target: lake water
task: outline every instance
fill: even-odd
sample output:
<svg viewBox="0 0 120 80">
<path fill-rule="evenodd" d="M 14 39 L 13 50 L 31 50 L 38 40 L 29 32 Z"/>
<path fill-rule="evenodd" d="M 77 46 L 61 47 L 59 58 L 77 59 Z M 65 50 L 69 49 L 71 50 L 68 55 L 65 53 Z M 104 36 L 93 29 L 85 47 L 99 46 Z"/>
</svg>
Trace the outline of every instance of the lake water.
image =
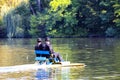
<svg viewBox="0 0 120 80">
<path fill-rule="evenodd" d="M 60 53 L 64 60 L 67 60 L 73 63 L 85 63 L 87 66 L 83 68 L 79 67 L 71 67 L 53 68 L 41 68 L 36 70 L 22 71 L 15 72 L 13 71 L 7 73 L 1 72 L 0 75 L 0 80 L 120 80 L 120 39 L 108 38 L 52 38 L 51 40 L 54 50 L 55 51 Z M 34 52 L 34 47 L 36 43 L 36 39 L 0 39 L 0 67 L 12 66 L 19 65 L 30 64 L 34 64 L 35 60 L 34 62 L 35 55 Z"/>
</svg>

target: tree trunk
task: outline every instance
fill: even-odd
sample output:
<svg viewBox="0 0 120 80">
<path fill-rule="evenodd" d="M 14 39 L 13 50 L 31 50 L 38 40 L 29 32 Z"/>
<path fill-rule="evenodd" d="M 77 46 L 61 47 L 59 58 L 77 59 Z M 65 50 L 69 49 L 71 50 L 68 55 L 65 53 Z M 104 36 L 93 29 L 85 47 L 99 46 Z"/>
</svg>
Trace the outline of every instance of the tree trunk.
<svg viewBox="0 0 120 80">
<path fill-rule="evenodd" d="M 35 15 L 35 12 L 31 5 L 30 4 L 30 9 L 33 15 Z"/>
<path fill-rule="evenodd" d="M 37 1 L 39 12 L 41 12 L 41 0 L 37 0 Z"/>
</svg>

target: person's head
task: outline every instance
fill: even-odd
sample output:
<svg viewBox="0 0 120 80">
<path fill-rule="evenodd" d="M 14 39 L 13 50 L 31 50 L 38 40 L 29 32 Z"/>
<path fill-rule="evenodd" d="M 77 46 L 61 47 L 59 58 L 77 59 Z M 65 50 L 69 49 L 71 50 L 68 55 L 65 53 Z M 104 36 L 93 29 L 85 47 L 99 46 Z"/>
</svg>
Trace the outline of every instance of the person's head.
<svg viewBox="0 0 120 80">
<path fill-rule="evenodd" d="M 48 44 L 50 44 L 50 38 L 48 37 L 45 38 L 45 43 Z"/>
<path fill-rule="evenodd" d="M 42 39 L 41 38 L 37 38 L 37 43 L 43 42 L 42 41 Z"/>
</svg>

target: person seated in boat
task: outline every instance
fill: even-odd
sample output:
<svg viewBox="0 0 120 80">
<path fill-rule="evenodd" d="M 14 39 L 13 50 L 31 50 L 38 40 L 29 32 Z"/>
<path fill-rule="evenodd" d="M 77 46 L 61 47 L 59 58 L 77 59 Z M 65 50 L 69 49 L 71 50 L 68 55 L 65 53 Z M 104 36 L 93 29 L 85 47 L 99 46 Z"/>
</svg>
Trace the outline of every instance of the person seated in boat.
<svg viewBox="0 0 120 80">
<path fill-rule="evenodd" d="M 43 50 L 42 38 L 41 40 L 41 38 L 37 38 L 37 44 L 35 46 L 35 50 Z"/>
<path fill-rule="evenodd" d="M 45 39 L 44 50 L 46 50 L 50 52 L 51 56 L 52 57 L 58 59 L 59 62 L 62 62 L 63 60 L 59 53 L 58 52 L 54 52 L 54 51 L 51 44 L 50 39 L 51 38 L 47 37 Z"/>
<path fill-rule="evenodd" d="M 37 38 L 37 44 L 35 46 L 35 50 L 45 51 L 49 51 L 50 50 L 45 50 L 44 45 L 42 42 L 42 39 L 41 38 Z M 36 57 L 40 57 L 40 56 L 48 58 L 51 56 L 47 54 L 41 54 L 43 55 L 37 54 L 36 53 Z"/>
<path fill-rule="evenodd" d="M 41 40 L 41 38 L 37 38 L 37 44 L 35 46 L 35 50 L 43 50 L 42 38 Z M 41 56 L 38 54 L 36 54 L 36 57 Z"/>
</svg>

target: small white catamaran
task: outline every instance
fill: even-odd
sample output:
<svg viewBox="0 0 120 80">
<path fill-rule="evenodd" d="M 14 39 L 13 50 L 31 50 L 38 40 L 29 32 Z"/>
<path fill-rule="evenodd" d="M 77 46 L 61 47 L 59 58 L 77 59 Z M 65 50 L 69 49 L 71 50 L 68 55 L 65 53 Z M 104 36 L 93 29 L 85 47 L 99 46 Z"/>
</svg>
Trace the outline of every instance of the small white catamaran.
<svg viewBox="0 0 120 80">
<path fill-rule="evenodd" d="M 35 64 L 31 64 L 19 65 L 14 66 L 0 67 L 0 73 L 7 72 L 14 72 L 21 71 L 32 70 L 36 70 L 40 68 L 50 68 L 65 67 L 70 67 L 77 66 L 82 67 L 80 68 L 87 66 L 83 63 L 70 63 L 70 61 L 67 61 L 67 55 L 66 57 L 66 61 L 61 62 L 57 62 L 57 59 L 54 59 L 54 63 L 52 60 L 53 60 L 53 57 L 51 61 L 51 58 L 48 58 L 41 56 L 38 57 L 37 55 L 35 58 L 36 61 Z M 44 55 L 50 55 L 49 52 L 50 51 L 43 51 L 35 50 L 35 54 Z"/>
</svg>

